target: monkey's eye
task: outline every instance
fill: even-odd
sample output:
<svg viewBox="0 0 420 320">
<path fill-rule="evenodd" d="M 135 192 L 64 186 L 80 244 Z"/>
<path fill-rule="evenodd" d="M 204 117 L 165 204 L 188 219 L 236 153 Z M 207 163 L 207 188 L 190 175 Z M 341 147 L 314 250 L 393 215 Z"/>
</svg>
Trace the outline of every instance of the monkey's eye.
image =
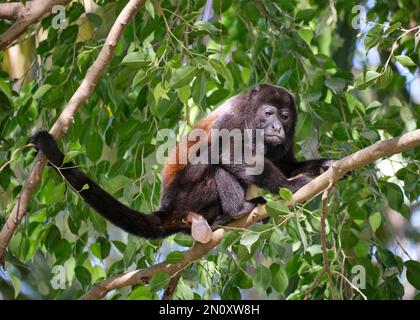
<svg viewBox="0 0 420 320">
<path fill-rule="evenodd" d="M 266 110 L 265 113 L 266 116 L 270 116 L 274 114 L 274 111 L 272 110 Z"/>
<path fill-rule="evenodd" d="M 289 119 L 289 115 L 286 113 L 282 113 L 280 116 L 282 120 L 287 121 Z"/>
</svg>

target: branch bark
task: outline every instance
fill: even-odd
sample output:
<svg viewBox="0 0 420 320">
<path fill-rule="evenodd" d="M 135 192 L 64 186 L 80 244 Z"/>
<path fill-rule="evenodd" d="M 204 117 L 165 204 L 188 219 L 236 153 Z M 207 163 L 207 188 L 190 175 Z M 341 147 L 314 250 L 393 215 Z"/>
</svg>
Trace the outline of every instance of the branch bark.
<svg viewBox="0 0 420 320">
<path fill-rule="evenodd" d="M 27 30 L 29 26 L 37 22 L 42 18 L 51 14 L 52 8 L 56 5 L 64 5 L 70 2 L 72 0 L 34 0 L 28 2 L 24 5 L 19 3 L 4 3 L 0 5 L 0 11 L 5 14 L 0 14 L 0 18 L 3 18 L 11 20 L 16 20 L 15 23 L 10 26 L 10 28 L 0 35 L 0 50 L 4 50 L 15 40 Z"/>
<path fill-rule="evenodd" d="M 163 300 L 172 300 L 173 294 L 174 294 L 180 279 L 182 274 L 182 270 L 177 273 L 171 278 L 169 283 L 163 294 L 162 299 Z"/>
<path fill-rule="evenodd" d="M 151 277 L 157 272 L 162 271 L 166 272 L 171 276 L 180 270 L 184 268 L 190 263 L 202 257 L 219 244 L 223 237 L 230 227 L 239 228 L 246 228 L 268 216 L 264 206 L 260 206 L 255 209 L 247 216 L 228 224 L 226 228 L 217 229 L 213 234 L 210 242 L 205 244 L 197 243 L 192 247 L 184 252 L 184 259 L 176 264 L 171 264 L 163 262 L 141 270 L 132 271 L 119 276 L 115 276 L 94 285 L 92 289 L 85 294 L 82 298 L 87 300 L 100 299 L 104 298 L 107 293 L 113 290 L 132 285 L 148 283 Z M 415 147 L 420 146 L 420 128 L 396 138 L 378 142 L 368 147 L 354 153 L 340 160 L 337 160 L 331 168 L 321 175 L 300 189 L 293 195 L 293 199 L 286 204 L 290 206 L 297 203 L 303 203 L 311 199 L 326 189 L 340 179 L 348 172 L 365 166 L 381 158 L 402 152 Z"/>
<path fill-rule="evenodd" d="M 17 2 L 9 2 L 7 3 L 1 3 L 0 6 L 0 19 L 12 20 L 12 21 L 20 19 L 22 15 L 25 5 L 21 3 Z"/>
<path fill-rule="evenodd" d="M 104 71 L 111 62 L 116 46 L 123 33 L 128 23 L 135 15 L 140 7 L 144 4 L 145 0 L 130 0 L 117 18 L 97 58 L 87 72 L 85 77 L 81 84 L 74 94 L 53 126 L 50 132 L 58 141 L 67 131 L 69 127 L 74 121 L 75 114 L 91 95 L 95 87 Z M 6 249 L 9 242 L 23 217 L 25 216 L 30 199 L 41 179 L 42 173 L 47 161 L 43 155 L 39 153 L 30 171 L 29 176 L 25 183 L 14 207 L 4 226 L 0 233 L 0 266 L 5 267 L 5 259 Z"/>
</svg>

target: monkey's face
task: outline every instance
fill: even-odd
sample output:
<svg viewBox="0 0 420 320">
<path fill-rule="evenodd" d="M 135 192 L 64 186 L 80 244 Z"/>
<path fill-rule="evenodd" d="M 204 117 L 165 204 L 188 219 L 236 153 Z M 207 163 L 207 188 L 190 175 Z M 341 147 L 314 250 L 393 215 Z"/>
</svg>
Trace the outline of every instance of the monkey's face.
<svg viewBox="0 0 420 320">
<path fill-rule="evenodd" d="M 278 145 L 283 144 L 288 137 L 288 133 L 291 119 L 291 115 L 288 108 L 279 108 L 275 106 L 268 104 L 264 104 L 258 109 L 257 113 L 257 117 L 259 124 L 259 128 L 264 130 L 264 138 L 265 142 L 271 145 Z"/>
<path fill-rule="evenodd" d="M 258 107 L 256 114 L 256 127 L 264 130 L 264 137 L 265 143 L 269 146 L 281 146 L 287 149 L 292 145 L 296 120 L 296 110 L 294 104 L 293 98 L 288 91 L 282 88 L 268 85 L 261 85 L 254 94 L 254 98 Z"/>
</svg>

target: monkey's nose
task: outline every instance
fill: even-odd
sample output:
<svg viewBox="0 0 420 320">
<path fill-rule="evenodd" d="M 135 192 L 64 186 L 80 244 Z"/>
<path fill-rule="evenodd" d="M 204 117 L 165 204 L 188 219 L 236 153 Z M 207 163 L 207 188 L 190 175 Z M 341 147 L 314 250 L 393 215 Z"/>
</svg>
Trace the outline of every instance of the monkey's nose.
<svg viewBox="0 0 420 320">
<path fill-rule="evenodd" d="M 276 132 L 280 132 L 281 128 L 280 125 L 276 124 L 272 124 L 272 129 Z"/>
</svg>

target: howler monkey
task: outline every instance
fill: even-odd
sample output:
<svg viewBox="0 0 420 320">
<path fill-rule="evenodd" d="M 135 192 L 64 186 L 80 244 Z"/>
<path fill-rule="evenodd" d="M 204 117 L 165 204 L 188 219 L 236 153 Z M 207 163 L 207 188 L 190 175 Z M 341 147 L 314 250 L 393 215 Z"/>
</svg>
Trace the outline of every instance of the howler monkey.
<svg viewBox="0 0 420 320">
<path fill-rule="evenodd" d="M 252 211 L 256 206 L 255 202 L 246 200 L 246 189 L 254 184 L 276 194 L 280 187 L 286 187 L 294 192 L 328 168 L 334 161 L 327 159 L 320 159 L 304 161 L 297 161 L 292 151 L 297 117 L 293 96 L 283 88 L 262 83 L 249 91 L 237 95 L 231 98 L 199 122 L 196 127 L 209 134 L 212 129 L 220 129 L 235 130 L 244 133 L 248 129 L 253 132 L 262 129 L 264 149 L 262 173 L 252 175 L 246 171 L 251 166 L 244 161 L 221 161 L 217 163 L 197 163 L 174 161 L 165 164 L 162 171 L 162 191 L 159 209 L 151 214 L 141 213 L 124 205 L 101 188 L 72 163 L 63 163 L 64 157 L 52 136 L 47 131 L 40 131 L 33 136 L 32 141 L 37 148 L 42 151 L 49 161 L 64 177 L 73 189 L 77 190 L 87 203 L 112 223 L 130 233 L 146 238 L 162 238 L 177 232 L 190 232 L 191 226 L 182 222 L 188 212 L 194 212 L 204 217 L 210 225 L 223 215 L 234 219 Z M 179 143 L 172 152 L 170 159 L 178 159 L 182 151 Z M 256 152 L 255 137 L 251 141 L 251 151 Z M 215 140 L 207 139 L 208 149 Z M 192 145 L 190 140 L 187 145 Z"/>
</svg>

